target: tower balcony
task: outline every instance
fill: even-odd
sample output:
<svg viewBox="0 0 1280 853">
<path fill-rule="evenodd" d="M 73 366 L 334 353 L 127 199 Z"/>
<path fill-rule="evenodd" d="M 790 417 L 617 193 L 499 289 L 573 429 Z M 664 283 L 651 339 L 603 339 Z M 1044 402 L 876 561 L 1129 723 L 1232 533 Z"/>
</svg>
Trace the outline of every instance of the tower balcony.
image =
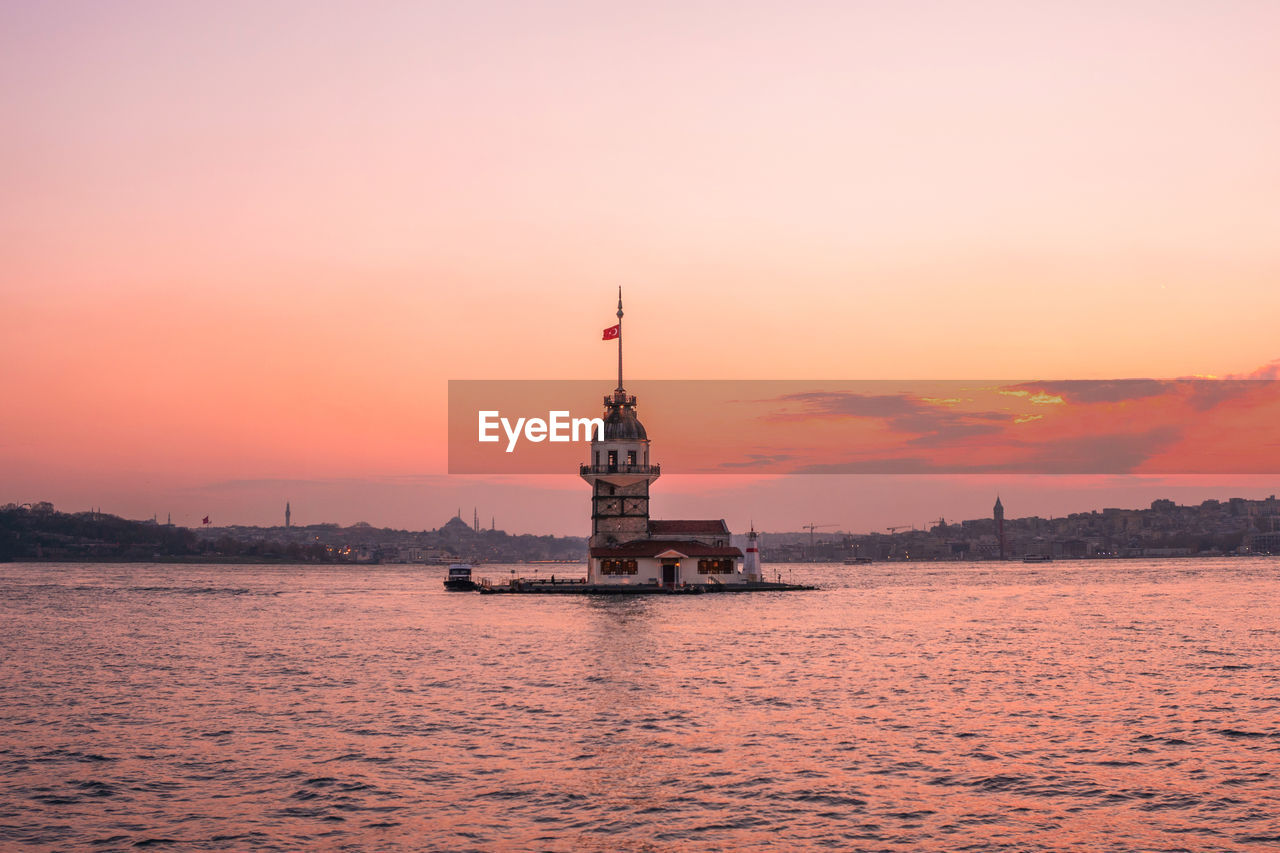
<svg viewBox="0 0 1280 853">
<path fill-rule="evenodd" d="M 581 464 L 580 469 L 580 476 L 607 475 L 638 475 L 656 478 L 660 475 L 660 464 L 640 465 L 617 464 L 611 465 L 605 464 L 601 465 Z"/>
</svg>

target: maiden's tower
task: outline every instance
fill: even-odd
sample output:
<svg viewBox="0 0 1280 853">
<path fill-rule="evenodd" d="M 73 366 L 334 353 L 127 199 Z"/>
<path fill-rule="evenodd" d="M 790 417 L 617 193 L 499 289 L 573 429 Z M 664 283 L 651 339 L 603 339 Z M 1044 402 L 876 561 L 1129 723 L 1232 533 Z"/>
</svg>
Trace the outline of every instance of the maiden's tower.
<svg viewBox="0 0 1280 853">
<path fill-rule="evenodd" d="M 628 394 L 623 383 L 622 334 L 622 297 L 619 289 L 617 324 L 604 331 L 604 340 L 618 339 L 618 379 L 616 389 L 604 398 L 603 429 L 594 431 L 589 460 L 580 466 L 579 474 L 591 487 L 591 531 L 586 579 L 514 578 L 505 584 L 481 583 L 481 593 L 584 594 L 618 594 L 731 592 L 813 589 L 806 586 L 763 580 L 755 531 L 748 532 L 746 553 L 731 544 L 729 528 L 723 519 L 663 520 L 650 518 L 650 486 L 661 476 L 660 466 L 651 459 L 650 439 L 638 416 L 637 396 Z"/>
<path fill-rule="evenodd" d="M 623 307 L 620 289 L 616 325 L 605 331 L 605 339 L 618 339 L 618 383 L 612 394 L 604 398 L 604 431 L 591 443 L 591 459 L 580 467 L 580 475 L 591 487 L 592 529 L 589 544 L 588 585 L 657 586 L 668 589 L 702 586 L 751 585 L 762 583 L 758 553 L 750 547 L 747 555 L 730 543 L 730 531 L 723 519 L 661 520 L 650 518 L 650 487 L 660 476 L 660 466 L 650 459 L 650 440 L 638 416 L 636 396 L 627 394 L 623 381 L 622 336 Z"/>
</svg>

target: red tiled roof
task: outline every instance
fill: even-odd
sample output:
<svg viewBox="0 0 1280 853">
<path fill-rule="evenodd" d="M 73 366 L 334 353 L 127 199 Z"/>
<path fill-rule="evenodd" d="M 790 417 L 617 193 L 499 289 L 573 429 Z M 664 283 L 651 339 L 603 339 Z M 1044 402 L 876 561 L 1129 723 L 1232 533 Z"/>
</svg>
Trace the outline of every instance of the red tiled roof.
<svg viewBox="0 0 1280 853">
<path fill-rule="evenodd" d="M 732 546 L 711 546 L 696 541 L 661 539 L 637 540 L 613 546 L 598 546 L 590 549 L 590 557 L 613 558 L 628 558 L 653 557 L 672 549 L 689 557 L 728 557 L 741 558 L 743 554 L 739 548 Z"/>
<path fill-rule="evenodd" d="M 648 530 L 650 534 L 659 536 L 668 535 L 728 535 L 729 531 L 724 519 L 698 520 L 656 520 L 649 520 Z"/>
</svg>

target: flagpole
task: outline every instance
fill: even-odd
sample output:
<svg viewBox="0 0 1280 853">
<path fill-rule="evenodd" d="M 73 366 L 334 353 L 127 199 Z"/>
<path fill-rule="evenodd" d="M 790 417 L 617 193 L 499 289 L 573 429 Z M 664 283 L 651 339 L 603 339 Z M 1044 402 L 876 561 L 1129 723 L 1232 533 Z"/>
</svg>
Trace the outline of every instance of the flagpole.
<svg viewBox="0 0 1280 853">
<path fill-rule="evenodd" d="M 620 394 L 624 391 L 623 382 L 622 341 L 622 324 L 623 312 L 621 288 L 619 285 L 619 294 L 617 311 L 618 323 L 618 385 L 617 390 Z"/>
</svg>

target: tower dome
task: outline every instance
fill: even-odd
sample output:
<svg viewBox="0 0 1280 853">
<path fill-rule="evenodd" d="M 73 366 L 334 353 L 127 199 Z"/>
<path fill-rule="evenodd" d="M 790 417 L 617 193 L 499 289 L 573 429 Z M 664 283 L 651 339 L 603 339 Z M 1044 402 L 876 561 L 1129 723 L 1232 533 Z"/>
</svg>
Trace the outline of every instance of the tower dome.
<svg viewBox="0 0 1280 853">
<path fill-rule="evenodd" d="M 636 398 L 616 394 L 613 400 L 606 398 L 606 410 L 604 419 L 604 440 L 639 441 L 648 440 L 646 431 L 636 414 Z"/>
</svg>

